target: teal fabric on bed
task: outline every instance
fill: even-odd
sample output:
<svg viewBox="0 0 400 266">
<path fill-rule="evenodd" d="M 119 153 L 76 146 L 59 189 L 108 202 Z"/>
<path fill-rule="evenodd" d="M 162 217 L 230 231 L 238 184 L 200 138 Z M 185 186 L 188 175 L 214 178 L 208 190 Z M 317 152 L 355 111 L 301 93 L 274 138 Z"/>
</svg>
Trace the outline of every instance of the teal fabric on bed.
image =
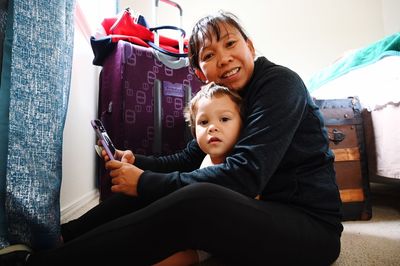
<svg viewBox="0 0 400 266">
<path fill-rule="evenodd" d="M 7 226 L 5 210 L 6 173 L 8 142 L 9 114 L 10 84 L 11 50 L 11 43 L 10 36 L 12 36 L 12 27 L 8 27 L 8 31 L 6 34 L 6 22 L 12 20 L 12 17 L 8 18 L 7 14 L 12 14 L 12 12 L 7 12 L 7 3 L 2 3 L 0 10 L 1 16 L 0 14 L 1 53 L 2 54 L 0 63 L 2 64 L 2 68 L 0 84 L 0 248 L 4 247 L 9 245 L 7 234 Z"/>
<path fill-rule="evenodd" d="M 36 250 L 51 248 L 59 244 L 60 238 L 60 211 L 59 203 L 62 169 L 62 141 L 70 86 L 73 48 L 73 21 L 74 1 L 68 0 L 10 0 L 9 4 L 12 8 L 13 19 L 7 22 L 7 29 L 13 29 L 9 74 L 10 81 L 2 80 L 2 88 L 5 83 L 9 83 L 9 112 L 5 197 L 5 211 L 7 222 L 7 241 L 11 244 L 24 243 Z"/>
<path fill-rule="evenodd" d="M 312 92 L 320 87 L 326 83 L 347 73 L 353 70 L 373 63 L 385 56 L 396 55 L 400 55 L 400 32 L 390 35 L 376 42 L 355 51 L 349 55 L 342 58 L 329 67 L 325 68 L 313 75 L 307 83 L 307 87 L 310 92 Z"/>
</svg>

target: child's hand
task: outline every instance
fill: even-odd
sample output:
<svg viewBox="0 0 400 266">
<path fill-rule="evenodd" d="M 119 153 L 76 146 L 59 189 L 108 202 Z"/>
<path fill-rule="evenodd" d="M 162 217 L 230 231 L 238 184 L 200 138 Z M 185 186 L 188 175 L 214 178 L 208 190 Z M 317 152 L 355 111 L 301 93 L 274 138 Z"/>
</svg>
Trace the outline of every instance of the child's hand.
<svg viewBox="0 0 400 266">
<path fill-rule="evenodd" d="M 116 150 L 114 157 L 116 160 L 120 160 L 122 162 L 133 164 L 135 160 L 135 157 L 132 151 L 128 150 L 123 150 L 125 151 L 120 150 Z M 96 150 L 99 155 L 100 155 L 99 152 L 101 153 L 101 157 L 103 158 L 105 162 L 109 161 L 110 159 L 102 145 L 102 144 L 100 140 L 98 140 Z"/>
<path fill-rule="evenodd" d="M 115 159 L 125 163 L 133 164 L 135 160 L 135 157 L 132 151 L 128 150 L 123 150 L 125 151 L 120 150 L 116 150 L 114 157 Z M 110 159 L 105 150 L 103 148 L 102 152 L 102 156 L 106 162 L 110 160 Z"/>
</svg>

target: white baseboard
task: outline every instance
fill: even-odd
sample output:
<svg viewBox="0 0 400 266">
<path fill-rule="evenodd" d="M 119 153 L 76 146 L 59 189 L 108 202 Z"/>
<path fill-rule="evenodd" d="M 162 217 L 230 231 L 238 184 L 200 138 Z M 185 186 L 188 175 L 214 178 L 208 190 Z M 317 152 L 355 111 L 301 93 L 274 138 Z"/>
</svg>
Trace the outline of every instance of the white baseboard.
<svg viewBox="0 0 400 266">
<path fill-rule="evenodd" d="M 72 203 L 66 206 L 61 209 L 61 223 L 63 223 L 68 221 L 77 216 L 82 212 L 85 212 L 89 207 L 94 205 L 98 203 L 99 195 L 99 193 L 97 189 L 93 189 L 93 190 L 87 193 Z"/>
</svg>

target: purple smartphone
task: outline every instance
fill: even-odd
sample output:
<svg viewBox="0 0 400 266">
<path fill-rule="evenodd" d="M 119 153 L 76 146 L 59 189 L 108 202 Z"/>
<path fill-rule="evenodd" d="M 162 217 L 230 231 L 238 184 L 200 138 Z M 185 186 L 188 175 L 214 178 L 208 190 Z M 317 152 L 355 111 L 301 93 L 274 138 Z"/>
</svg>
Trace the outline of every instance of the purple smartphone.
<svg viewBox="0 0 400 266">
<path fill-rule="evenodd" d="M 110 160 L 114 160 L 115 159 L 114 157 L 116 150 L 104 127 L 101 121 L 97 119 L 91 121 L 92 126 L 95 131 L 98 138 L 102 144 L 103 148 L 106 150 L 108 157 L 109 155 Z M 101 157 L 101 153 L 100 151 L 100 155 L 98 150 L 96 150 Z"/>
</svg>

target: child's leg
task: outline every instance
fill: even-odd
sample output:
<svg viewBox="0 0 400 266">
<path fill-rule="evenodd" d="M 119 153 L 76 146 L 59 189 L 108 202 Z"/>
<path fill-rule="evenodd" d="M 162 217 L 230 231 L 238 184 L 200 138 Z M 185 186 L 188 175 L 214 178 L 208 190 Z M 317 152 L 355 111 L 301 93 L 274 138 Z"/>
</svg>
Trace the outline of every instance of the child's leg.
<svg viewBox="0 0 400 266">
<path fill-rule="evenodd" d="M 186 251 L 181 251 L 176 253 L 165 259 L 153 265 L 154 266 L 187 266 L 192 265 L 199 262 L 198 256 L 196 251 L 194 250 L 184 250 Z"/>
</svg>

